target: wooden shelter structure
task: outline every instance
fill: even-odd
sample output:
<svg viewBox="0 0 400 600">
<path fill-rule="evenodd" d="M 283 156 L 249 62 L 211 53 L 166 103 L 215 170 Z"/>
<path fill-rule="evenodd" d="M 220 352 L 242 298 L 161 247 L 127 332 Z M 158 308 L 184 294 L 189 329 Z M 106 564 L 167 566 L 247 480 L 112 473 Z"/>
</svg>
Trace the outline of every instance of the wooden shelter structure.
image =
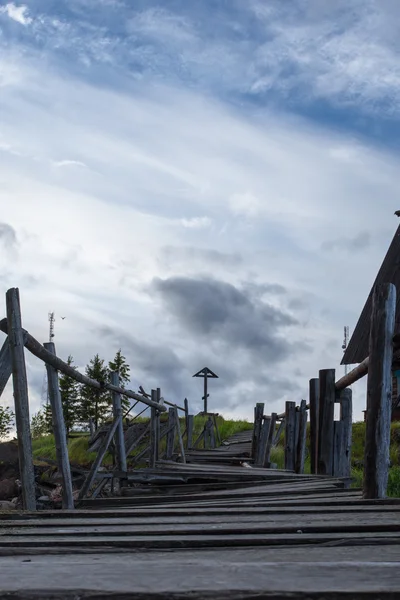
<svg viewBox="0 0 400 600">
<path fill-rule="evenodd" d="M 400 333 L 400 225 L 396 231 L 367 299 L 356 326 L 345 351 L 341 363 L 343 365 L 350 365 L 362 363 L 368 357 L 369 349 L 369 340 L 371 324 L 372 306 L 373 292 L 377 285 L 391 283 L 395 285 L 397 294 L 395 325 L 395 335 Z M 400 351 L 398 350 L 393 353 L 392 374 L 392 421 L 400 421 Z"/>
</svg>

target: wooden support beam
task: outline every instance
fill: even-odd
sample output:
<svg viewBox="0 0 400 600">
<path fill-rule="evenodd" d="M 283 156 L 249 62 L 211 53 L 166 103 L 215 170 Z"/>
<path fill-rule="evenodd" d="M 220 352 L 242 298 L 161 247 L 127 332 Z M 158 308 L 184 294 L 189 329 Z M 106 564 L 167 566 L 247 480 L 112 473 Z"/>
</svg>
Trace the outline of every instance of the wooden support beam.
<svg viewBox="0 0 400 600">
<path fill-rule="evenodd" d="M 348 387 L 363 377 L 368 373 L 369 363 L 369 356 L 365 360 L 352 370 L 341 378 L 335 384 L 336 389 L 339 391 Z"/>
<path fill-rule="evenodd" d="M 28 389 L 24 349 L 24 332 L 22 328 L 19 292 L 18 288 L 11 288 L 6 292 L 7 320 L 8 326 L 7 330 L 9 343 L 13 382 L 16 424 L 18 443 L 20 474 L 22 486 L 23 504 L 25 510 L 36 511 L 35 483 L 30 425 Z"/>
<path fill-rule="evenodd" d="M 193 438 L 194 420 L 194 416 L 192 415 L 188 415 L 187 420 L 187 428 L 186 433 L 187 443 L 186 445 L 188 450 L 192 449 L 193 443 Z"/>
<path fill-rule="evenodd" d="M 341 466 L 340 471 L 340 476 L 349 478 L 351 475 L 351 460 L 352 438 L 352 418 L 353 414 L 352 407 L 352 390 L 349 388 L 340 391 L 340 403 L 341 407 L 340 416 L 343 425 L 342 438 L 342 449 L 340 463 Z"/>
<path fill-rule="evenodd" d="M 335 386 L 335 369 L 326 369 L 319 372 L 319 420 L 318 443 L 318 474 L 331 476 L 333 472 L 333 453 L 334 431 L 334 408 L 336 391 Z"/>
<path fill-rule="evenodd" d="M 299 430 L 297 443 L 296 464 L 296 473 L 303 474 L 304 472 L 305 460 L 306 448 L 307 426 L 308 415 L 307 408 L 307 404 L 306 400 L 302 400 L 300 406 L 298 414 L 299 420 Z"/>
<path fill-rule="evenodd" d="M 212 415 L 215 429 L 216 441 L 218 445 L 219 446 L 220 446 L 222 441 L 221 438 L 218 426 L 217 416 L 214 414 Z"/>
<path fill-rule="evenodd" d="M 286 408 L 285 415 L 285 470 L 295 471 L 296 442 L 296 402 L 287 401 L 285 407 Z"/>
<path fill-rule="evenodd" d="M 168 430 L 166 444 L 166 460 L 172 460 L 175 444 L 175 411 L 173 407 L 170 407 L 168 417 Z"/>
<path fill-rule="evenodd" d="M 272 413 L 271 417 L 269 434 L 266 449 L 263 465 L 261 465 L 265 468 L 269 468 L 270 466 L 270 460 L 271 450 L 273 445 L 273 441 L 275 434 L 277 415 L 276 413 Z"/>
<path fill-rule="evenodd" d="M 53 431 L 55 441 L 57 464 L 62 477 L 62 505 L 63 509 L 74 509 L 74 504 L 72 482 L 70 465 L 68 451 L 68 445 L 62 403 L 59 385 L 58 372 L 50 365 L 46 364 L 49 399 L 51 408 Z M 43 345 L 48 351 L 55 355 L 56 353 L 54 342 L 48 342 Z"/>
<path fill-rule="evenodd" d="M 119 423 L 116 431 L 115 440 L 117 467 L 119 471 L 127 472 L 127 462 L 123 421 L 123 412 L 120 392 L 112 391 L 113 413 L 114 420 L 119 418 Z M 120 375 L 116 372 L 112 372 L 110 378 L 111 382 L 116 388 L 120 387 Z M 124 484 L 124 480 L 120 480 L 120 487 Z"/>
<path fill-rule="evenodd" d="M 252 457 L 255 461 L 257 458 L 258 448 L 261 431 L 262 424 L 264 413 L 264 403 L 257 403 L 254 410 L 254 424 L 252 444 Z"/>
<path fill-rule="evenodd" d="M 11 358 L 9 341 L 7 336 L 0 351 L 0 396 L 1 396 L 12 374 Z"/>
<path fill-rule="evenodd" d="M 111 383 L 105 382 L 100 382 L 92 379 L 81 373 L 74 368 L 63 361 L 58 357 L 51 354 L 34 338 L 26 330 L 22 329 L 24 336 L 24 341 L 23 345 L 34 355 L 45 363 L 50 364 L 57 370 L 62 372 L 78 382 L 96 389 L 105 389 L 118 392 L 128 397 L 141 402 L 149 406 L 154 406 L 161 412 L 166 411 L 166 407 L 161 403 L 154 402 L 146 396 L 138 394 L 132 391 L 121 388 L 116 388 Z M 0 321 L 0 331 L 8 334 L 7 318 Z"/>
<path fill-rule="evenodd" d="M 369 343 L 369 362 L 367 392 L 366 432 L 365 446 L 363 494 L 365 499 L 380 499 L 386 496 L 389 466 L 390 427 L 391 422 L 392 368 L 393 346 L 392 340 L 394 331 L 396 308 L 396 287 L 392 284 L 383 284 L 376 287 L 373 294 L 371 323 Z"/>
<path fill-rule="evenodd" d="M 277 432 L 274 436 L 272 444 L 272 447 L 275 448 L 278 443 L 283 431 L 284 431 L 285 427 L 285 416 L 281 417 Z M 280 418 L 278 414 L 277 419 L 279 419 Z"/>
<path fill-rule="evenodd" d="M 264 466 L 267 447 L 271 426 L 271 417 L 264 417 L 261 429 L 257 451 L 257 454 L 255 458 L 254 465 L 257 467 L 262 467 Z"/>
<path fill-rule="evenodd" d="M 310 417 L 310 448 L 311 470 L 311 474 L 316 474 L 318 465 L 318 443 L 319 421 L 319 379 L 314 378 L 309 380 L 309 395 Z"/>
<path fill-rule="evenodd" d="M 175 418 L 176 430 L 178 438 L 179 445 L 181 457 L 183 463 L 186 463 L 186 459 L 185 454 L 183 442 L 180 425 L 178 412 L 178 408 L 174 407 L 175 414 Z"/>
</svg>

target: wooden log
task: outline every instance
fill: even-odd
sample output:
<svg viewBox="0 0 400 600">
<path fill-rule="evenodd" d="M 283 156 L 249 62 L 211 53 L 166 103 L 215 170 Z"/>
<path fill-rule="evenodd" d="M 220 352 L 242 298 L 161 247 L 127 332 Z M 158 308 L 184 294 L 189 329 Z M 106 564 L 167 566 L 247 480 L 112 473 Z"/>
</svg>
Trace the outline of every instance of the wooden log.
<svg viewBox="0 0 400 600">
<path fill-rule="evenodd" d="M 74 504 L 72 482 L 70 464 L 69 460 L 67 438 L 63 410 L 62 401 L 59 386 L 58 373 L 52 366 L 47 364 L 46 366 L 48 386 L 48 394 L 51 407 L 52 421 L 55 442 L 57 462 L 58 468 L 62 478 L 62 505 L 63 509 L 74 509 Z M 53 342 L 48 342 L 43 345 L 51 354 L 56 354 L 55 346 Z"/>
<path fill-rule="evenodd" d="M 396 287 L 392 284 L 383 284 L 376 287 L 373 294 L 371 324 L 369 343 L 369 361 L 367 393 L 366 431 L 365 446 L 363 495 L 365 499 L 380 499 L 385 497 L 388 478 L 391 413 L 392 379 L 391 366 L 392 368 L 393 347 L 392 340 L 395 326 L 396 304 Z"/>
<path fill-rule="evenodd" d="M 318 443 L 318 474 L 325 475 L 333 475 L 333 453 L 334 431 L 334 409 L 336 389 L 335 388 L 335 369 L 326 369 L 319 372 L 319 420 Z"/>
<path fill-rule="evenodd" d="M 188 399 L 186 398 L 184 399 L 185 417 L 185 429 L 187 433 L 188 425 L 188 420 L 189 410 Z"/>
<path fill-rule="evenodd" d="M 264 414 L 264 403 L 257 403 L 254 410 L 254 425 L 252 445 L 252 458 L 256 459 L 257 458 L 259 439 L 261 434 L 261 430 L 262 422 Z"/>
<path fill-rule="evenodd" d="M 95 428 L 93 419 L 90 416 L 89 421 L 89 429 L 90 437 L 93 437 L 95 432 Z"/>
<path fill-rule="evenodd" d="M 126 456 L 130 456 L 129 455 L 142 441 L 150 432 L 150 422 L 140 436 L 137 437 L 131 444 L 131 445 L 126 447 Z"/>
<path fill-rule="evenodd" d="M 299 417 L 299 431 L 297 444 L 296 467 L 296 473 L 300 474 L 304 473 L 305 460 L 306 448 L 307 426 L 308 415 L 307 410 L 307 404 L 306 400 L 302 400 L 300 405 L 300 409 L 298 413 Z"/>
<path fill-rule="evenodd" d="M 276 425 L 277 415 L 276 413 L 272 413 L 271 417 L 269 433 L 263 465 L 260 465 L 265 468 L 269 468 L 270 466 L 270 460 L 271 450 L 272 448 Z"/>
<path fill-rule="evenodd" d="M 16 426 L 17 433 L 20 474 L 22 486 L 23 504 L 25 510 L 36 511 L 35 484 L 31 435 L 30 426 L 28 388 L 24 350 L 24 332 L 22 328 L 19 292 L 18 288 L 10 288 L 6 294 L 7 318 L 8 326 L 7 330 L 9 343 L 13 382 Z"/>
<path fill-rule="evenodd" d="M 215 449 L 216 447 L 216 439 L 215 435 L 214 422 L 211 416 L 210 416 L 208 420 L 209 425 L 208 430 L 209 428 L 209 433 L 210 445 L 211 449 Z"/>
<path fill-rule="evenodd" d="M 259 441 L 257 449 L 257 454 L 255 458 L 254 465 L 257 467 L 263 467 L 265 462 L 267 447 L 269 437 L 271 428 L 271 417 L 264 417 L 262 425 L 261 430 Z"/>
<path fill-rule="evenodd" d="M 342 448 L 340 466 L 340 477 L 351 477 L 351 459 L 352 437 L 352 390 L 349 388 L 340 391 L 340 399 L 341 409 L 340 413 L 341 423 L 343 424 L 342 441 Z"/>
<path fill-rule="evenodd" d="M 146 396 L 138 394 L 132 391 L 121 388 L 115 388 L 111 383 L 105 382 L 100 382 L 92 379 L 81 373 L 74 368 L 63 361 L 58 357 L 51 354 L 34 338 L 23 328 L 22 332 L 24 335 L 24 345 L 31 353 L 44 362 L 50 364 L 55 368 L 78 382 L 96 389 L 105 389 L 118 392 L 128 397 L 141 402 L 149 406 L 154 406 L 154 402 Z M 3 333 L 8 334 L 7 318 L 0 320 L 0 329 Z M 166 407 L 162 404 L 155 403 L 155 407 L 162 412 L 166 411 Z"/>
<path fill-rule="evenodd" d="M 172 460 L 175 444 L 175 413 L 174 408 L 170 407 L 168 417 L 168 430 L 166 444 L 166 460 Z"/>
<path fill-rule="evenodd" d="M 316 475 L 318 468 L 318 443 L 319 421 L 319 379 L 315 378 L 309 380 L 309 394 L 310 416 L 310 451 L 311 473 Z"/>
<path fill-rule="evenodd" d="M 116 432 L 116 438 L 115 442 L 116 450 L 117 468 L 121 471 L 127 471 L 127 463 L 123 422 L 123 412 L 121 398 L 121 393 L 114 391 L 112 392 L 113 410 L 113 414 L 114 420 L 119 418 L 119 423 Z M 120 387 L 120 378 L 118 372 L 112 372 L 110 378 L 112 384 L 116 387 Z M 119 485 L 123 486 L 123 481 L 121 480 Z"/>
<path fill-rule="evenodd" d="M 339 391 L 348 387 L 363 377 L 368 373 L 369 363 L 369 357 L 368 357 L 355 368 L 345 375 L 335 383 L 335 387 Z"/>
<path fill-rule="evenodd" d="M 12 374 L 11 358 L 10 351 L 10 347 L 8 338 L 6 338 L 0 351 L 0 396 L 1 396 Z"/>
<path fill-rule="evenodd" d="M 219 446 L 220 446 L 222 441 L 221 438 L 218 426 L 217 416 L 214 414 L 213 413 L 214 428 L 215 426 L 216 441 L 218 445 Z"/>
<path fill-rule="evenodd" d="M 150 452 L 149 467 L 154 468 L 159 457 L 158 454 L 157 442 L 158 430 L 158 423 L 157 412 L 155 408 L 151 406 L 150 425 Z M 153 393 L 156 390 L 152 390 Z"/>
<path fill-rule="evenodd" d="M 192 449 L 193 443 L 193 438 L 194 420 L 194 416 L 192 415 L 188 415 L 187 422 L 187 429 L 186 433 L 187 441 L 187 450 L 188 450 Z"/>
<path fill-rule="evenodd" d="M 285 427 L 285 417 L 282 417 L 280 421 L 277 432 L 276 433 L 274 436 L 272 444 L 272 447 L 275 448 L 278 443 L 283 431 L 284 431 Z M 280 416 L 277 416 L 277 420 L 279 417 Z"/>
<path fill-rule="evenodd" d="M 341 461 L 341 456 L 343 440 L 343 425 L 341 421 L 334 421 L 334 426 L 333 449 L 333 462 L 332 473 L 335 477 L 339 477 L 342 468 Z"/>
<path fill-rule="evenodd" d="M 178 413 L 178 408 L 176 407 L 174 408 L 175 414 L 175 420 L 176 428 L 178 439 L 181 457 L 182 462 L 186 464 L 186 460 L 183 442 L 180 425 Z"/>
<path fill-rule="evenodd" d="M 296 406 L 295 402 L 287 401 L 285 407 L 286 408 L 285 415 L 285 469 L 293 471 L 295 470 L 296 444 Z"/>
<path fill-rule="evenodd" d="M 85 497 L 93 484 L 96 478 L 98 470 L 104 458 L 108 448 L 114 436 L 119 424 L 119 419 L 114 419 L 113 423 L 109 428 L 107 435 L 104 439 L 90 470 L 81 489 L 79 493 L 78 499 L 81 500 Z"/>
</svg>

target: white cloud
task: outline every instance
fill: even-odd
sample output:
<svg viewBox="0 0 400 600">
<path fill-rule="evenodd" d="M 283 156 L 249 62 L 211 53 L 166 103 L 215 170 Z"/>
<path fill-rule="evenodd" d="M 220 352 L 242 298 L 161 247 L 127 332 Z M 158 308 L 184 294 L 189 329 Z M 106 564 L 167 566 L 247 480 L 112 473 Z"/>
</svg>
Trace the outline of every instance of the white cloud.
<svg viewBox="0 0 400 600">
<path fill-rule="evenodd" d="M 7 4 L 4 6 L 0 7 L 0 13 L 6 14 L 10 18 L 22 25 L 26 26 L 32 23 L 32 18 L 28 16 L 28 7 L 24 5 L 18 6 L 12 2 Z"/>
<path fill-rule="evenodd" d="M 212 220 L 208 217 L 205 216 L 201 217 L 196 217 L 188 219 L 186 218 L 181 219 L 180 222 L 181 223 L 183 227 L 190 229 L 202 229 L 210 227 L 212 223 Z"/>
<path fill-rule="evenodd" d="M 66 160 L 55 161 L 53 162 L 54 166 L 59 167 L 65 167 L 74 166 L 87 168 L 87 165 L 81 161 L 71 160 L 66 159 Z"/>
</svg>

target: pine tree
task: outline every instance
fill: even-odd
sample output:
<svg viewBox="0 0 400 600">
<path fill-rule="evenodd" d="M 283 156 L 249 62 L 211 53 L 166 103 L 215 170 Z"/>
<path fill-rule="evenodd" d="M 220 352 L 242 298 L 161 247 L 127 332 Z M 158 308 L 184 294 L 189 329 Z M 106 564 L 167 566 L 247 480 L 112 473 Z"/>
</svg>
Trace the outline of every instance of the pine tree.
<svg viewBox="0 0 400 600">
<path fill-rule="evenodd" d="M 114 360 L 109 362 L 109 365 L 108 365 L 110 373 L 113 371 L 118 372 L 120 380 L 120 387 L 124 389 L 130 380 L 130 368 L 126 361 L 126 358 L 122 354 L 121 348 L 119 349 L 115 356 Z M 130 400 L 126 396 L 122 396 L 122 407 L 125 411 L 129 410 L 130 406 Z"/>
<path fill-rule="evenodd" d="M 73 427 L 78 421 L 78 412 L 80 401 L 80 386 L 78 382 L 69 376 L 61 374 L 59 381 L 59 385 L 66 432 L 67 436 L 68 436 Z M 67 360 L 67 364 L 72 367 L 74 358 L 70 355 Z"/>
<path fill-rule="evenodd" d="M 11 432 L 14 421 L 14 414 L 9 407 L 0 406 L 0 440 L 8 437 Z"/>
<path fill-rule="evenodd" d="M 45 413 L 44 407 L 43 409 L 38 410 L 36 414 L 32 416 L 31 423 L 31 434 L 33 439 L 43 436 L 49 433 L 48 420 Z M 51 418 L 51 413 L 50 416 Z"/>
<path fill-rule="evenodd" d="M 42 409 L 43 413 L 43 417 L 46 429 L 45 433 L 49 434 L 54 432 L 53 431 L 52 412 L 51 406 L 49 401 L 46 401 L 48 402 L 44 405 Z"/>
<path fill-rule="evenodd" d="M 87 424 L 92 418 L 96 429 L 99 424 L 105 420 L 110 411 L 110 392 L 106 389 L 95 389 L 88 386 L 82 386 L 81 397 L 79 412 L 79 418 L 82 423 Z M 109 370 L 97 353 L 86 367 L 85 371 L 85 375 L 100 382 L 107 382 L 109 378 Z"/>
</svg>

